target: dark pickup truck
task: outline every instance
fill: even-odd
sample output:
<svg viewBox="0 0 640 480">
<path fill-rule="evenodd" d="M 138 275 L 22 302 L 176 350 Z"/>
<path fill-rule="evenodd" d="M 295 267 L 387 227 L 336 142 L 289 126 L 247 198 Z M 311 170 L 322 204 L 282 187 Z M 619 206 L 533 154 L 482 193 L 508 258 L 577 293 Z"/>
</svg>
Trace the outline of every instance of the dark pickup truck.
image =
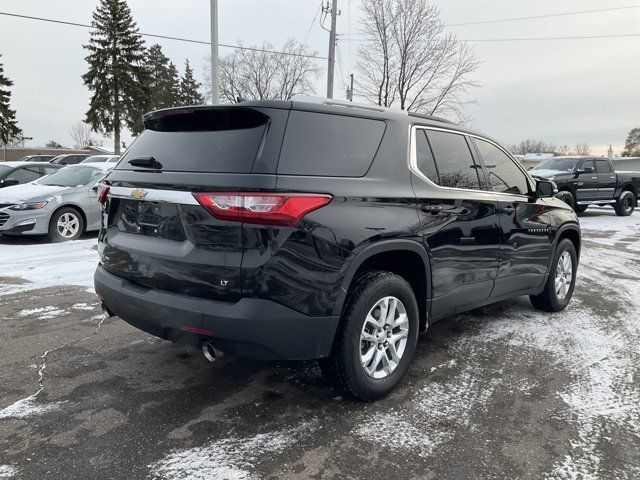
<svg viewBox="0 0 640 480">
<path fill-rule="evenodd" d="M 619 216 L 627 216 L 632 214 L 637 204 L 638 194 L 640 190 L 640 172 L 616 172 L 612 162 L 608 158 L 600 157 L 573 157 L 556 157 L 545 160 L 528 171 L 533 177 L 548 180 L 554 181 L 559 189 L 556 196 L 571 206 L 576 212 L 581 213 L 585 211 L 589 205 L 612 205 Z"/>
</svg>

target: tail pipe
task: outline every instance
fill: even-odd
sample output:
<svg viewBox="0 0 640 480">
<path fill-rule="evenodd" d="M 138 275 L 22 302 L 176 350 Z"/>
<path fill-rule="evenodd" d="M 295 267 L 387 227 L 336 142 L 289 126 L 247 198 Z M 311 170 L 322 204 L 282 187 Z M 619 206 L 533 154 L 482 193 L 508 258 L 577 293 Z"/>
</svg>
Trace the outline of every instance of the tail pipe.
<svg viewBox="0 0 640 480">
<path fill-rule="evenodd" d="M 209 362 L 213 363 L 217 360 L 220 359 L 223 354 L 218 350 L 214 347 L 212 343 L 208 341 L 204 341 L 201 345 L 202 351 L 204 356 Z"/>
</svg>

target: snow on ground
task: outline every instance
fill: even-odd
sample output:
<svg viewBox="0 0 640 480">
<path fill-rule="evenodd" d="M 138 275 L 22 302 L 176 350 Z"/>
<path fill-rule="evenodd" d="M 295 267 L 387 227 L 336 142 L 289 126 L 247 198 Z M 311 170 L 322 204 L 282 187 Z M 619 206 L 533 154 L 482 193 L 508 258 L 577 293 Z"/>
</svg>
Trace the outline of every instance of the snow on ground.
<svg viewBox="0 0 640 480">
<path fill-rule="evenodd" d="M 0 464 L 0 478 L 10 478 L 14 477 L 17 473 L 16 469 L 10 465 L 8 465 Z"/>
<path fill-rule="evenodd" d="M 19 244 L 15 243 L 9 244 L 0 243 L 0 277 L 18 277 L 28 282 L 20 285 L 0 283 L 0 294 L 10 294 L 32 289 L 72 285 L 82 286 L 93 290 L 93 274 L 98 263 L 96 245 L 97 239 L 91 238 L 82 240 L 60 243 Z"/>
</svg>

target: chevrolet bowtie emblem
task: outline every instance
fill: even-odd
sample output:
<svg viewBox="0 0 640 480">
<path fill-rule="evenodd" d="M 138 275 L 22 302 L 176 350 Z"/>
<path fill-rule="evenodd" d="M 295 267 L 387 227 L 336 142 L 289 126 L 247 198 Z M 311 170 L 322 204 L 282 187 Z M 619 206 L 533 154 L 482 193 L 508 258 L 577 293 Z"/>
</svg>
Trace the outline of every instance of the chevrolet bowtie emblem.
<svg viewBox="0 0 640 480">
<path fill-rule="evenodd" d="M 132 190 L 130 196 L 136 199 L 139 199 L 144 198 L 147 194 L 147 192 L 141 189 L 137 189 Z"/>
</svg>

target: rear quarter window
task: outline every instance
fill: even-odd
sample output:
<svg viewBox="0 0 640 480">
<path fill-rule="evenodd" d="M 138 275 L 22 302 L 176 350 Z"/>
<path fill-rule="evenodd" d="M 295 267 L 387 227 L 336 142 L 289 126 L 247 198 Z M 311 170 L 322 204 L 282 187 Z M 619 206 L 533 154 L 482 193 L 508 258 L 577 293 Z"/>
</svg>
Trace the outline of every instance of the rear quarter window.
<svg viewBox="0 0 640 480">
<path fill-rule="evenodd" d="M 369 168 L 380 144 L 386 125 L 384 121 L 338 115 L 299 111 L 293 110 L 290 114 L 277 171 L 278 175 L 290 175 L 344 177 L 359 177 L 364 175 Z"/>
</svg>

